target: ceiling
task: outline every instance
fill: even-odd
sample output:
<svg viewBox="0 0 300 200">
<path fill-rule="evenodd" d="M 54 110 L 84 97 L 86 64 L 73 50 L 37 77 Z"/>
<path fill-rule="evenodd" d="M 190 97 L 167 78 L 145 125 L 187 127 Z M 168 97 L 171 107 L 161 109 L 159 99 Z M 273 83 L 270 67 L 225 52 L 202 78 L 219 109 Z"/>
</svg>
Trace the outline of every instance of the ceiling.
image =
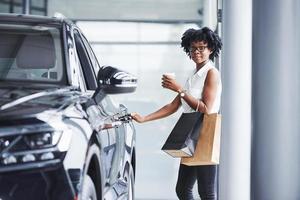
<svg viewBox="0 0 300 200">
<path fill-rule="evenodd" d="M 201 20 L 202 16 L 203 0 L 91 0 L 87 1 L 81 0 L 52 0 L 48 2 L 48 14 L 52 16 L 55 12 L 59 12 L 70 18 L 75 18 L 83 20 L 96 20 L 98 19 L 103 20 L 108 20 L 112 19 L 117 20 L 175 20 L 188 21 L 195 20 L 193 21 Z"/>
</svg>

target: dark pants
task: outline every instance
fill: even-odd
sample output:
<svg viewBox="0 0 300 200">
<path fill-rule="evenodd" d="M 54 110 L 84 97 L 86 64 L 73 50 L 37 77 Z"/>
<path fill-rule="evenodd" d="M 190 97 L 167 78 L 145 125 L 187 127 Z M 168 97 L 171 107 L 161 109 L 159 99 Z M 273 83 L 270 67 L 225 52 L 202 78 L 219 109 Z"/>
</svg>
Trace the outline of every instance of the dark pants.
<svg viewBox="0 0 300 200">
<path fill-rule="evenodd" d="M 180 164 L 177 183 L 176 187 L 176 191 L 177 195 L 180 200 L 193 200 L 192 190 L 194 185 L 197 179 L 198 187 L 198 191 L 199 195 L 201 198 L 201 200 L 217 200 L 217 194 L 216 190 L 217 186 L 217 166 L 215 165 L 193 166 L 188 166 Z"/>
</svg>

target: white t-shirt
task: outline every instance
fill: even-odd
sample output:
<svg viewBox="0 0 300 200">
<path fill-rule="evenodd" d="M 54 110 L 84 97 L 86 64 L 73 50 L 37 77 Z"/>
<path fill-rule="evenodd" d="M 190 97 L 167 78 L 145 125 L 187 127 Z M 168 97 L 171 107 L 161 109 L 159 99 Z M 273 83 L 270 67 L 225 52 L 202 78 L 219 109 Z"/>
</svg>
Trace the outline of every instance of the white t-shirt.
<svg viewBox="0 0 300 200">
<path fill-rule="evenodd" d="M 209 61 L 201 68 L 200 68 L 197 72 L 195 68 L 187 80 L 183 90 L 185 90 L 187 94 L 189 94 L 198 99 L 201 99 L 205 81 L 208 71 L 213 68 L 217 70 L 214 65 L 211 61 Z M 218 73 L 218 81 L 217 92 L 211 111 L 210 109 L 210 113 L 218 113 L 219 111 L 221 98 L 222 86 L 221 80 L 219 72 Z M 196 111 L 188 105 L 183 99 L 181 99 L 182 107 L 185 113 L 194 112 Z"/>
</svg>

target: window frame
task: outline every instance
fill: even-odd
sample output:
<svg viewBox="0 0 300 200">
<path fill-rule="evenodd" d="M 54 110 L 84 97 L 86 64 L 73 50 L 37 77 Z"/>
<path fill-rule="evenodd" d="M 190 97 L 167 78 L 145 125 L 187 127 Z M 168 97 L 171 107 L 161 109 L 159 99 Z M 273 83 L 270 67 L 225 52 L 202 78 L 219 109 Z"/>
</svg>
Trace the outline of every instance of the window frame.
<svg viewBox="0 0 300 200">
<path fill-rule="evenodd" d="M 82 38 L 82 35 L 78 29 L 74 29 L 74 39 L 76 47 L 76 53 L 79 60 L 79 62 L 81 69 L 83 73 L 84 81 L 86 85 L 87 90 L 96 90 L 97 86 L 97 81 L 93 66 L 89 56 L 89 54 L 85 47 L 84 42 Z"/>
</svg>

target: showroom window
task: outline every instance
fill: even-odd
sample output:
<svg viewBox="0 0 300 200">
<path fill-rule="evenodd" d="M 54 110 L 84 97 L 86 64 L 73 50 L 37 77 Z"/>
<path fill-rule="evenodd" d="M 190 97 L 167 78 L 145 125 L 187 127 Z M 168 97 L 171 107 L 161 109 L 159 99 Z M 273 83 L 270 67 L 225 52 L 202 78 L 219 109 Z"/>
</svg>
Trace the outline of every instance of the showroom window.
<svg viewBox="0 0 300 200">
<path fill-rule="evenodd" d="M 25 2 L 27 1 L 21 0 L 0 0 L 0 13 L 20 13 L 18 14 L 24 13 L 24 11 L 25 5 L 23 8 L 23 3 L 28 3 L 29 13 L 31 14 L 38 15 L 42 15 L 46 16 L 47 14 L 48 6 L 48 0 L 32 0 Z"/>
<path fill-rule="evenodd" d="M 136 92 L 128 94 L 116 95 L 110 95 L 115 102 L 120 102 L 127 106 L 129 112 L 138 112 L 142 114 L 147 114 L 170 102 L 176 95 L 177 93 L 161 88 L 161 77 L 164 72 L 174 72 L 178 81 L 183 85 L 190 72 L 194 69 L 195 65 L 183 51 L 180 45 L 182 35 L 185 30 L 189 28 L 199 28 L 196 23 L 168 23 L 134 22 L 116 22 L 108 21 L 96 22 L 78 21 L 77 24 L 81 29 L 91 44 L 94 51 L 101 66 L 106 65 L 112 65 L 134 74 L 138 77 L 138 86 Z M 159 199 L 166 199 L 175 198 L 173 190 L 168 188 L 170 182 L 175 183 L 177 174 L 177 167 L 176 160 L 168 157 L 164 152 L 160 150 L 165 140 L 179 116 L 180 111 L 175 114 L 167 118 L 157 121 L 146 123 L 140 126 L 136 124 L 137 138 L 137 160 L 144 160 L 141 162 L 137 162 L 137 167 L 143 171 L 137 170 L 136 189 L 136 198 L 143 198 L 146 196 Z M 151 191 L 145 191 L 144 188 L 148 188 L 150 184 L 155 189 Z"/>
</svg>

